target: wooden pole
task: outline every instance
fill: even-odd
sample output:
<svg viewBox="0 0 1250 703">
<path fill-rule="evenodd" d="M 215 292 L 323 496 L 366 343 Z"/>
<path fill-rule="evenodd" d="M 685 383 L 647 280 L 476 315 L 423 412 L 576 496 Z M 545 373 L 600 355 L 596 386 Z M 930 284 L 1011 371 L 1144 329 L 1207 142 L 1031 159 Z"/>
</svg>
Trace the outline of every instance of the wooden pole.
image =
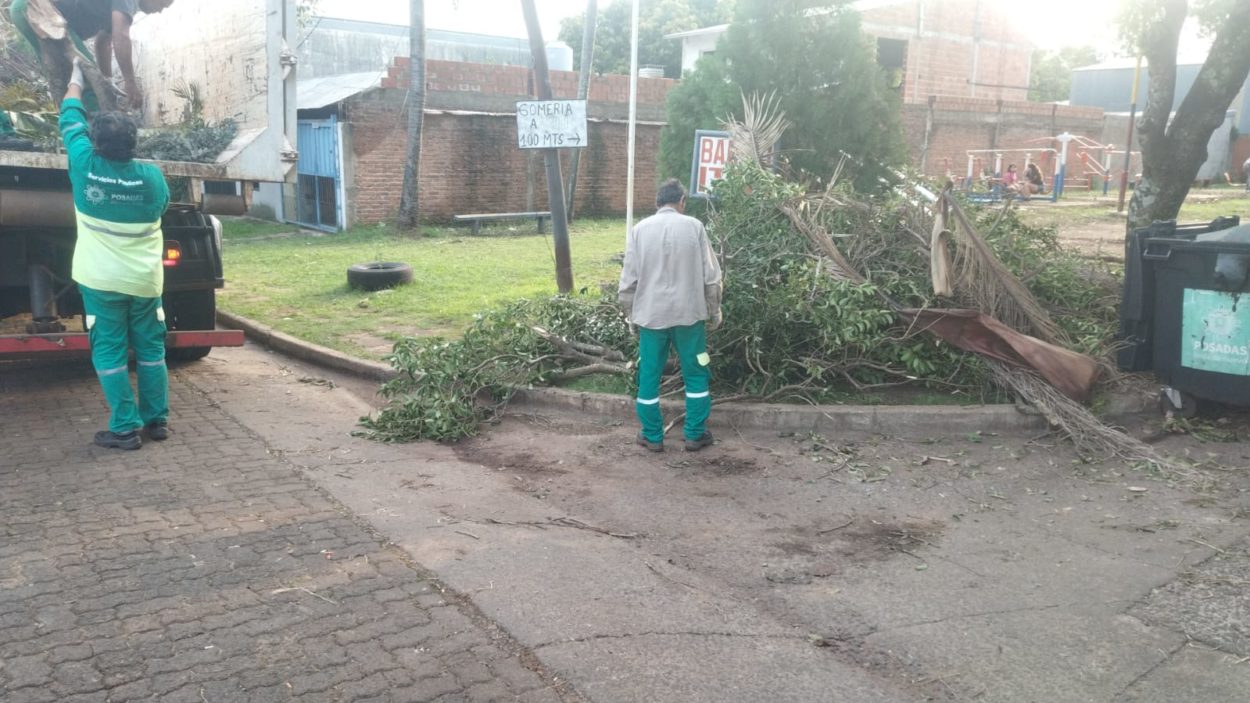
<svg viewBox="0 0 1250 703">
<path fill-rule="evenodd" d="M 553 242 L 555 253 L 557 286 L 561 294 L 572 293 L 574 284 L 572 271 L 567 219 L 558 151 L 552 148 L 543 150 L 545 159 L 549 206 L 552 218 Z M 521 0 L 522 7 L 530 41 L 536 89 L 540 100 L 553 100 L 545 48 L 534 0 Z"/>
<path fill-rule="evenodd" d="M 1125 153 L 1125 163 L 1122 175 L 1117 206 L 1117 213 L 1123 212 L 1125 204 L 1128 176 L 1131 166 L 1132 142 L 1138 95 L 1138 87 L 1140 76 L 1142 57 L 1138 56 L 1136 62 L 1133 81 L 1130 115 L 1126 140 Z"/>
</svg>

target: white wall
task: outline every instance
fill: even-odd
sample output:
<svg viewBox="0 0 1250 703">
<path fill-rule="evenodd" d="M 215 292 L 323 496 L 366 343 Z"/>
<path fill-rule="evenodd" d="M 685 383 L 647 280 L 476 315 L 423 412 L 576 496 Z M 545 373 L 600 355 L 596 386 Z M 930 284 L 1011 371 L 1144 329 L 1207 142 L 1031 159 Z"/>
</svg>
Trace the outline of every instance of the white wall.
<svg viewBox="0 0 1250 703">
<path fill-rule="evenodd" d="M 682 38 L 682 73 L 693 70 L 698 59 L 705 53 L 714 51 L 718 41 L 725 32 L 718 32 L 685 37 Z"/>
</svg>

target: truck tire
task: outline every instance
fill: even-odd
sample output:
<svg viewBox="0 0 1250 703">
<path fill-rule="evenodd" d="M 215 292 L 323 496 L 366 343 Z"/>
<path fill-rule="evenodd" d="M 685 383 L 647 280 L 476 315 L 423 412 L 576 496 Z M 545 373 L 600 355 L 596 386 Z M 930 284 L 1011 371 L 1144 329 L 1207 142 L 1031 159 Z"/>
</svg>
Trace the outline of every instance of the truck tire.
<svg viewBox="0 0 1250 703">
<path fill-rule="evenodd" d="M 347 270 L 347 278 L 349 287 L 368 291 L 374 291 L 393 287 L 411 282 L 413 277 L 413 271 L 410 265 L 397 262 L 374 262 L 351 265 Z"/>
<path fill-rule="evenodd" d="M 189 330 L 215 330 L 215 291 L 211 289 L 203 290 L 182 291 L 165 293 L 163 297 L 163 307 L 165 311 L 167 328 L 172 331 Z M 174 361 L 194 361 L 204 358 L 210 351 L 211 347 L 168 348 L 167 357 Z"/>
</svg>

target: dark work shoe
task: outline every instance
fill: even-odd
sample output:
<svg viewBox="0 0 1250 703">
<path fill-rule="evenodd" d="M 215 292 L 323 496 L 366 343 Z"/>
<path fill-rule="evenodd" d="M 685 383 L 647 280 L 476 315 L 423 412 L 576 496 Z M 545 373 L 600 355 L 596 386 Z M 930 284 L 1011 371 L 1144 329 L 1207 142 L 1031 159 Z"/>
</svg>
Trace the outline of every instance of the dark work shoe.
<svg viewBox="0 0 1250 703">
<path fill-rule="evenodd" d="M 101 447 L 131 450 L 136 450 L 141 448 L 142 444 L 138 431 L 132 431 L 127 433 L 119 434 L 106 430 L 96 432 L 94 439 L 94 444 Z"/>
<path fill-rule="evenodd" d="M 651 452 L 662 452 L 664 448 L 663 446 L 663 442 L 652 442 L 646 439 L 644 435 L 640 432 L 637 436 L 636 440 L 637 444 L 643 446 Z"/>
<path fill-rule="evenodd" d="M 713 436 L 711 432 L 705 431 L 700 439 L 695 440 L 685 439 L 684 449 L 689 452 L 698 451 L 703 448 L 712 445 L 714 441 Z"/>
<path fill-rule="evenodd" d="M 167 423 L 156 421 L 146 425 L 146 430 L 149 438 L 155 441 L 163 441 L 169 438 L 170 432 Z"/>
</svg>

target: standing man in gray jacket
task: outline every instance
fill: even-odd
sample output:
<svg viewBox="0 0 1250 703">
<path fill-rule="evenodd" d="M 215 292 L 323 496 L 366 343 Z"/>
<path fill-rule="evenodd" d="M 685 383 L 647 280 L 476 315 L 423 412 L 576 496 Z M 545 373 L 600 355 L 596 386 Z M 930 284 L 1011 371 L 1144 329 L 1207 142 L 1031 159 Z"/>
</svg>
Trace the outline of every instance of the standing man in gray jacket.
<svg viewBox="0 0 1250 703">
<path fill-rule="evenodd" d="M 685 215 L 685 192 L 679 181 L 672 179 L 661 185 L 657 193 L 657 213 L 636 224 L 628 233 L 618 296 L 632 325 L 639 327 L 639 365 L 636 409 L 642 428 L 636 440 L 652 452 L 663 451 L 663 420 L 659 404 L 661 376 L 672 347 L 676 347 L 686 395 L 685 450 L 694 452 L 714 442 L 705 425 L 711 409 L 709 359 L 705 333 L 721 326 L 722 273 L 701 221 Z"/>
</svg>

